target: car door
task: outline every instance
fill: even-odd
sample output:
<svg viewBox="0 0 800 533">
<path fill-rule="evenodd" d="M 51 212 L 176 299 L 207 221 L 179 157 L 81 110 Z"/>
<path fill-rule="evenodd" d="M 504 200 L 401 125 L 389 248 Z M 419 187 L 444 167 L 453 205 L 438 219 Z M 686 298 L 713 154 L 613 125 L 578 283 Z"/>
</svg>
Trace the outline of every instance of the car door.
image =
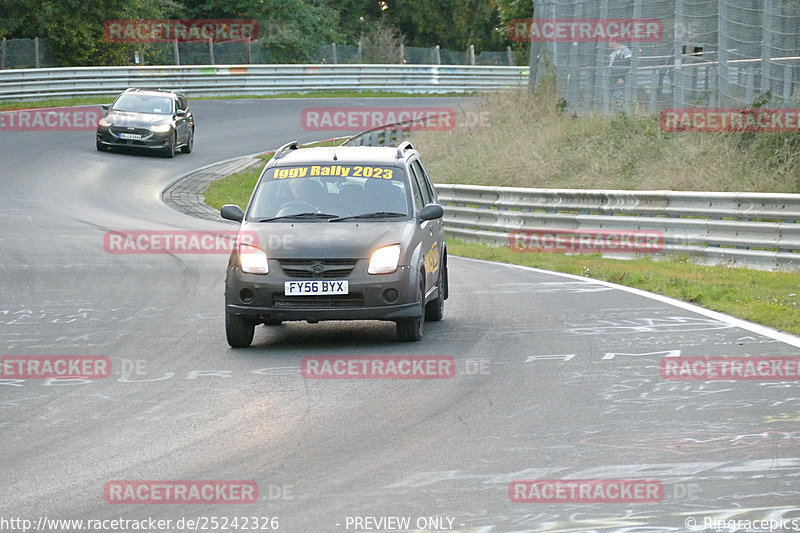
<svg viewBox="0 0 800 533">
<path fill-rule="evenodd" d="M 188 114 L 180 115 L 176 111 L 181 110 L 188 113 L 187 107 L 187 102 L 185 98 L 180 96 L 176 96 L 175 101 L 176 110 L 175 119 L 177 142 L 179 144 L 184 144 L 188 142 L 189 128 Z"/>
<path fill-rule="evenodd" d="M 441 260 L 441 244 L 439 239 L 441 223 L 441 219 L 421 221 L 420 227 L 422 250 L 426 276 L 426 292 L 428 292 L 438 283 Z M 415 204 L 420 203 L 424 206 L 434 202 L 430 189 L 426 186 L 424 174 L 418 159 L 413 159 L 409 165 L 412 190 L 415 197 Z M 417 209 L 421 211 L 422 207 Z"/>
</svg>

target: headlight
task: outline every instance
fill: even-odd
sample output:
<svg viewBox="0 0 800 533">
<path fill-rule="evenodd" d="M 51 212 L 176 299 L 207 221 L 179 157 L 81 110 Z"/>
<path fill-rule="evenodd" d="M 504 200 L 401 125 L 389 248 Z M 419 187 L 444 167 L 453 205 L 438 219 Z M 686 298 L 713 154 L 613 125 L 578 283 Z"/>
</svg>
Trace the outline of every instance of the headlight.
<svg viewBox="0 0 800 533">
<path fill-rule="evenodd" d="M 171 130 L 171 124 L 160 124 L 158 125 L 153 125 L 149 128 L 152 132 L 159 133 L 165 133 Z"/>
<path fill-rule="evenodd" d="M 113 124 L 105 118 L 101 118 L 98 123 L 99 126 L 102 127 L 109 127 Z"/>
<path fill-rule="evenodd" d="M 400 256 L 400 244 L 396 244 L 382 247 L 374 251 L 371 257 L 368 269 L 368 274 L 381 274 L 392 273 L 397 269 Z"/>
<path fill-rule="evenodd" d="M 267 256 L 265 252 L 259 248 L 244 244 L 239 245 L 239 260 L 241 268 L 244 273 L 257 274 L 267 274 L 269 270 Z"/>
</svg>

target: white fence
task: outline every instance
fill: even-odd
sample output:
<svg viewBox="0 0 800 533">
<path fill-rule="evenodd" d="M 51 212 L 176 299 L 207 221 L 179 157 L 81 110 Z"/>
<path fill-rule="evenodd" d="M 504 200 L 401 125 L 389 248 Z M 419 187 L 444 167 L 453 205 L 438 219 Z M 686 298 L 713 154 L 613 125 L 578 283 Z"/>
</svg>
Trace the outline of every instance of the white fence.
<svg viewBox="0 0 800 533">
<path fill-rule="evenodd" d="M 515 233 L 535 230 L 554 233 L 576 231 L 590 233 L 597 230 L 627 232 L 635 231 L 660 232 L 663 236 L 663 246 L 660 253 L 685 254 L 712 262 L 738 265 L 793 270 L 800 266 L 800 194 L 675 192 L 667 191 L 620 191 L 533 189 L 442 184 L 437 186 L 440 201 L 445 208 L 445 222 L 448 235 L 498 245 L 513 246 Z"/>
<path fill-rule="evenodd" d="M 417 65 L 381 65 L 309 64 L 305 65 L 265 65 L 106 67 L 90 67 L 0 70 L 0 100 L 49 98 L 116 94 L 130 87 L 180 90 L 191 96 L 266 95 L 292 92 L 338 90 L 369 91 L 399 91 L 413 93 L 437 93 L 493 90 L 527 86 L 527 70 L 523 67 L 501 66 Z"/>
</svg>

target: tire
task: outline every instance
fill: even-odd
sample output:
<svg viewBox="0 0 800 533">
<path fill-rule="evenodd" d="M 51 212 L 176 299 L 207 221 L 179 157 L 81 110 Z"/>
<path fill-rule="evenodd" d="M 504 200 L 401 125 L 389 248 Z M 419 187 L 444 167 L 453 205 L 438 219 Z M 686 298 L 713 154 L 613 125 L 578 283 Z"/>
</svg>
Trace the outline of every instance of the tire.
<svg viewBox="0 0 800 533">
<path fill-rule="evenodd" d="M 425 308 L 425 321 L 439 321 L 443 319 L 444 303 L 448 290 L 448 282 L 446 262 L 443 262 L 443 266 L 440 275 L 440 279 L 438 289 L 438 295 L 436 299 L 428 303 Z"/>
<path fill-rule="evenodd" d="M 421 340 L 423 333 L 423 329 L 425 318 L 424 289 L 424 275 L 420 274 L 421 278 L 417 296 L 420 302 L 420 316 L 415 318 L 399 320 L 396 323 L 397 334 L 400 341 L 405 342 L 415 342 Z"/>
<path fill-rule="evenodd" d="M 168 145 L 164 150 L 163 155 L 167 158 L 174 158 L 175 153 L 176 137 L 175 133 L 173 132 L 170 138 Z"/>
<path fill-rule="evenodd" d="M 187 154 L 191 153 L 193 148 L 193 142 L 194 132 L 195 131 L 191 130 L 187 142 L 187 144 L 181 147 L 181 152 Z"/>
<path fill-rule="evenodd" d="M 108 147 L 106 146 L 98 140 L 96 142 L 96 147 L 98 151 L 102 152 L 106 152 L 108 151 Z"/>
<path fill-rule="evenodd" d="M 254 335 L 255 324 L 244 318 L 231 315 L 227 313 L 225 321 L 227 342 L 233 348 L 245 348 L 251 345 Z"/>
</svg>

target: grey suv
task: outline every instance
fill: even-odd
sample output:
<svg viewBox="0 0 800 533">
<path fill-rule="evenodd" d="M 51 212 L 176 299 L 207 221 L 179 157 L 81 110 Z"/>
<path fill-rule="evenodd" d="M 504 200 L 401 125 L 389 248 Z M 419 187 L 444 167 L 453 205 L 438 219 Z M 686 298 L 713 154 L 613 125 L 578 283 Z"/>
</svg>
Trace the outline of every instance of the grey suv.
<svg viewBox="0 0 800 533">
<path fill-rule="evenodd" d="M 229 258 L 225 287 L 225 317 L 227 340 L 231 347 L 250 346 L 256 324 L 277 325 L 283 321 L 364 320 L 394 320 L 400 340 L 416 341 L 422 338 L 424 322 L 441 320 L 448 291 L 447 254 L 442 217 L 443 211 L 419 154 L 408 141 L 397 147 L 333 147 L 299 148 L 295 141 L 282 146 L 265 166 L 245 213 L 236 205 L 222 206 L 221 217 L 241 223 L 237 245 Z"/>
</svg>

